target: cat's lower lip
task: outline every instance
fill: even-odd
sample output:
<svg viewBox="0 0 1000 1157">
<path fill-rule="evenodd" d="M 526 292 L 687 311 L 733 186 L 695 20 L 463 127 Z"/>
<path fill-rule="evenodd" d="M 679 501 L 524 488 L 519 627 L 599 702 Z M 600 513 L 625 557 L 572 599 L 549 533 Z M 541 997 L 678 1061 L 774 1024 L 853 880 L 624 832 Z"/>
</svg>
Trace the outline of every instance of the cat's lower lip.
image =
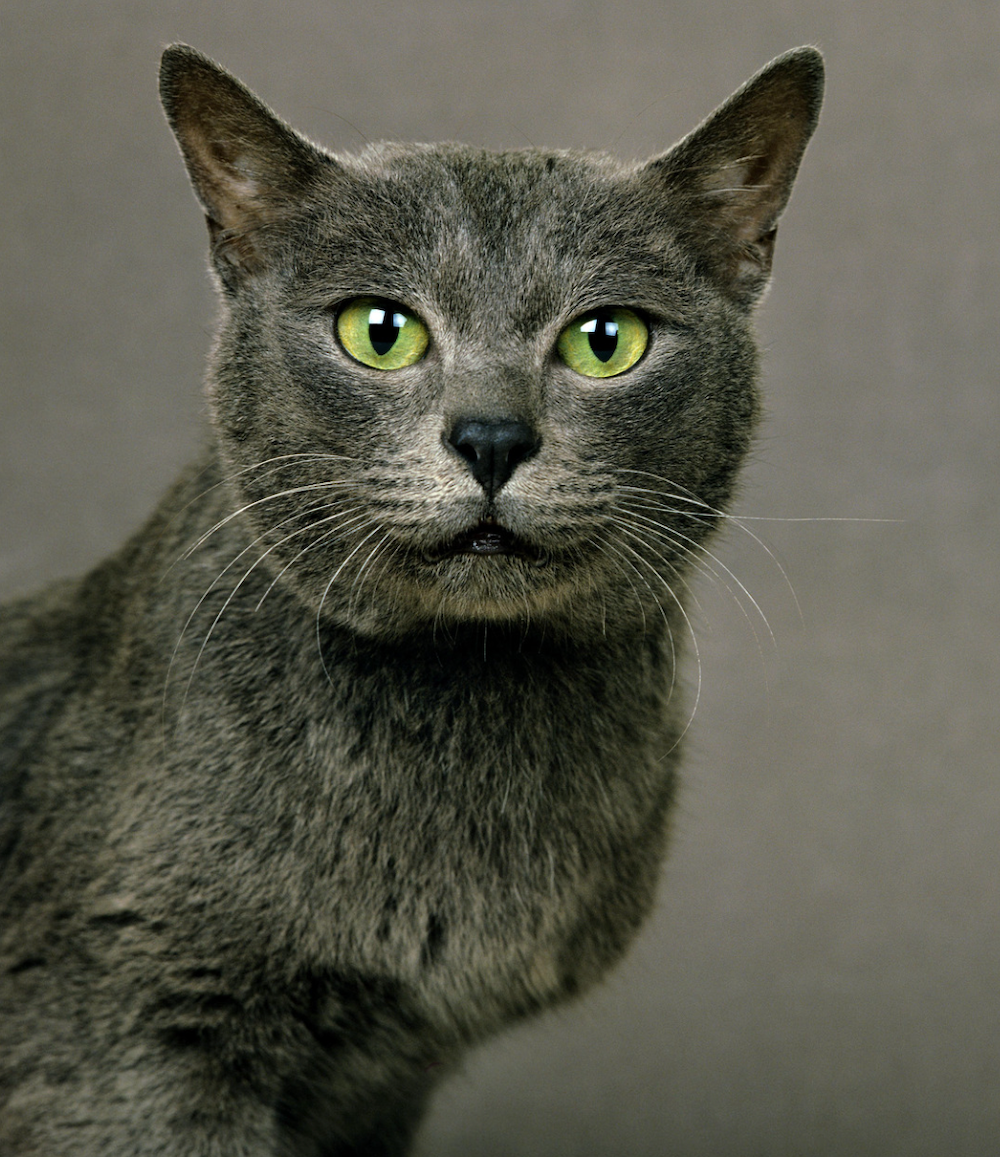
<svg viewBox="0 0 1000 1157">
<path fill-rule="evenodd" d="M 544 565 L 547 561 L 547 555 L 520 539 L 511 531 L 490 519 L 482 521 L 472 528 L 435 550 L 426 552 L 425 558 L 433 562 L 460 554 L 483 555 L 511 555 L 522 558 L 538 566 Z"/>
</svg>

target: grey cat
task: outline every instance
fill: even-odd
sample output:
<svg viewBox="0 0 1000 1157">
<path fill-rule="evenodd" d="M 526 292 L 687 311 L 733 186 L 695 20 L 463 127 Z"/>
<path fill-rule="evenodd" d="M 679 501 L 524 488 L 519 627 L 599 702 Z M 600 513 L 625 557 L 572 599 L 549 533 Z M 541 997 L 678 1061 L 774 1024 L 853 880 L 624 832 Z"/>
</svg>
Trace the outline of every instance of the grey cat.
<svg viewBox="0 0 1000 1157">
<path fill-rule="evenodd" d="M 460 145 L 375 144 L 356 157 L 334 156 L 306 142 L 220 67 L 184 45 L 163 54 L 161 96 L 207 220 L 223 312 L 208 379 L 212 438 L 142 530 L 94 572 L 3 608 L 0 634 L 0 1151 L 5 1155 L 385 1155 L 406 1153 L 431 1091 L 469 1046 L 517 1020 L 585 991 L 621 957 L 652 903 L 690 705 L 677 689 L 688 579 L 729 501 L 758 413 L 751 309 L 768 279 L 777 222 L 818 115 L 824 70 L 810 47 L 780 56 L 675 148 L 645 164 L 622 164 L 604 155 L 535 150 L 492 152 Z"/>
</svg>

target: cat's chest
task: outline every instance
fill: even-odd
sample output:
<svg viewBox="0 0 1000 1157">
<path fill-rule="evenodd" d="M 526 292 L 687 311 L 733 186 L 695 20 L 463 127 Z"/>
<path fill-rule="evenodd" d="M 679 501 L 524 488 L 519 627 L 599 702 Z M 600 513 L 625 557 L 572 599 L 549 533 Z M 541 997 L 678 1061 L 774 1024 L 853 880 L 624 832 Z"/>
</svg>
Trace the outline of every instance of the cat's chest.
<svg viewBox="0 0 1000 1157">
<path fill-rule="evenodd" d="M 271 912 L 278 912 L 285 952 L 318 967 L 347 965 L 365 974 L 394 978 L 431 1010 L 477 1009 L 476 1019 L 491 1021 L 550 1002 L 599 972 L 617 956 L 649 902 L 665 804 L 670 771 L 652 766 L 648 737 L 609 738 L 607 721 L 577 719 L 574 727 L 547 708 L 486 727 L 481 719 L 422 720 L 411 702 L 411 712 L 387 727 L 385 717 L 364 739 L 341 720 L 314 720 L 301 733 L 300 763 L 314 773 L 315 793 L 291 807 L 296 829 L 282 853 L 266 863 Z"/>
<path fill-rule="evenodd" d="M 619 794 L 604 781 L 616 777 L 618 753 L 605 752 L 588 766 L 570 766 L 556 736 L 537 728 L 530 742 L 513 727 L 506 735 L 477 736 L 447 732 L 432 738 L 411 720 L 397 734 L 366 747 L 346 742 L 342 729 L 318 724 L 308 729 L 302 758 L 328 777 L 325 790 L 317 793 L 284 857 L 284 872 L 272 861 L 272 879 L 284 880 L 283 893 L 301 898 L 298 910 L 288 907 L 286 930 L 293 951 L 314 952 L 319 960 L 351 960 L 361 971 L 392 976 L 430 997 L 453 995 L 457 986 L 483 994 L 494 990 L 519 1003 L 549 999 L 567 982 L 564 950 L 578 926 L 588 924 L 615 872 L 616 849 L 635 832 L 637 817 L 613 802 Z"/>
<path fill-rule="evenodd" d="M 172 778 L 198 782 L 197 795 L 161 794 L 162 860 L 176 864 L 183 848 L 183 870 L 170 867 L 175 902 L 188 908 L 193 878 L 212 921 L 209 938 L 218 942 L 221 933 L 247 953 L 285 962 L 289 971 L 319 975 L 333 970 L 393 979 L 431 1019 L 470 1020 L 460 1031 L 474 1033 L 582 987 L 619 956 L 651 899 L 672 775 L 669 762 L 658 762 L 669 727 L 655 670 L 567 667 L 541 655 L 463 656 L 450 664 L 434 653 L 389 663 L 374 647 L 317 670 L 314 636 L 297 657 L 254 687 L 246 682 L 191 720 L 209 761 Z"/>
</svg>

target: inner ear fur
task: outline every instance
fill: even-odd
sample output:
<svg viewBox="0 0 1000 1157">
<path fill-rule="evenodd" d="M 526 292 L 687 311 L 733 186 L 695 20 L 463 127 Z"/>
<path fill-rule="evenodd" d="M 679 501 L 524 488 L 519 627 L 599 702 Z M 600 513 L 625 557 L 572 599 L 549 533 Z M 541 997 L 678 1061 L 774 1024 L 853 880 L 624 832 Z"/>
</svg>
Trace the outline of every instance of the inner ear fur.
<svg viewBox="0 0 1000 1157">
<path fill-rule="evenodd" d="M 664 185 L 680 211 L 682 239 L 688 241 L 703 268 L 737 301 L 748 305 L 758 297 L 770 274 L 778 219 L 787 203 L 804 150 L 817 124 L 823 91 L 824 69 L 822 56 L 816 48 L 802 47 L 781 55 L 758 73 L 696 129 L 664 155 L 647 163 L 645 177 Z"/>
<path fill-rule="evenodd" d="M 207 57 L 186 45 L 176 44 L 165 49 L 160 66 L 160 97 L 169 123 L 175 135 L 196 194 L 205 212 L 213 244 L 226 250 L 216 256 L 249 272 L 259 260 L 257 231 L 276 220 L 304 194 L 320 167 L 334 162 L 288 126 L 239 81 Z"/>
</svg>

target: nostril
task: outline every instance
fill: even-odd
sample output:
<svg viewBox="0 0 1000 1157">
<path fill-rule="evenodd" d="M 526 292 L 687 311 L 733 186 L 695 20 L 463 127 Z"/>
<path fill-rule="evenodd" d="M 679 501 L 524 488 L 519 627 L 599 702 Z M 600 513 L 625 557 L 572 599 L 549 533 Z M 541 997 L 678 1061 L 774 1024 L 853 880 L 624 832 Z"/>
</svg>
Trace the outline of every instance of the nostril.
<svg viewBox="0 0 1000 1157">
<path fill-rule="evenodd" d="M 535 441 L 521 440 L 511 444 L 508 453 L 508 460 L 511 470 L 534 453 L 537 448 Z"/>
<path fill-rule="evenodd" d="M 456 426 L 448 440 L 451 444 L 473 467 L 482 455 L 487 441 L 479 434 L 480 423 L 465 423 L 461 427 Z"/>
<path fill-rule="evenodd" d="M 473 475 L 491 498 L 507 482 L 514 469 L 538 450 L 540 441 L 533 428 L 521 421 L 485 421 L 477 419 L 461 419 L 455 422 L 446 440 L 466 460 Z"/>
</svg>

